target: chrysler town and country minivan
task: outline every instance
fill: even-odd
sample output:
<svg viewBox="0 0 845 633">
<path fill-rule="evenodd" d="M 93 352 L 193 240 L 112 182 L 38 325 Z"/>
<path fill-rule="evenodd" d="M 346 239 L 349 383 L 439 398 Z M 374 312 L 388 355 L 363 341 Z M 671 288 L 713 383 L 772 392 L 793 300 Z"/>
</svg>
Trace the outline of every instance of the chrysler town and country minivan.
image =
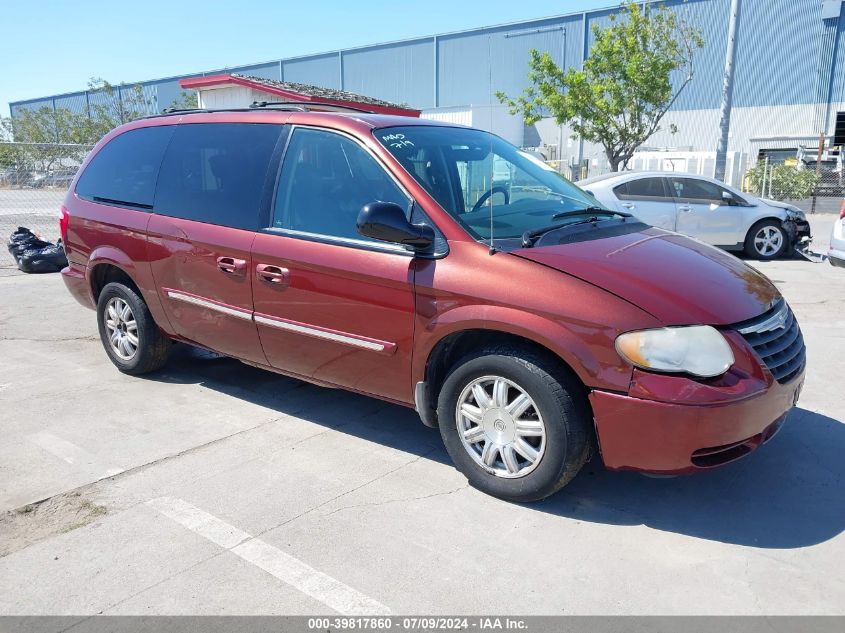
<svg viewBox="0 0 845 633">
<path fill-rule="evenodd" d="M 648 225 L 631 215 L 608 209 L 534 157 L 483 131 L 412 118 L 267 106 L 261 109 L 167 114 L 122 125 L 99 142 L 76 177 L 62 209 L 61 229 L 70 265 L 62 272 L 69 291 L 84 305 L 95 309 L 103 348 L 120 371 L 137 376 L 163 367 L 174 340 L 202 347 L 267 370 L 330 387 L 343 388 L 416 409 L 425 425 L 438 427 L 453 462 L 475 487 L 506 500 L 529 501 L 544 498 L 567 484 L 596 450 L 608 469 L 665 474 L 691 473 L 732 462 L 773 437 L 797 400 L 804 380 L 805 352 L 801 331 L 788 305 L 766 278 L 734 257 L 695 240 Z"/>
</svg>

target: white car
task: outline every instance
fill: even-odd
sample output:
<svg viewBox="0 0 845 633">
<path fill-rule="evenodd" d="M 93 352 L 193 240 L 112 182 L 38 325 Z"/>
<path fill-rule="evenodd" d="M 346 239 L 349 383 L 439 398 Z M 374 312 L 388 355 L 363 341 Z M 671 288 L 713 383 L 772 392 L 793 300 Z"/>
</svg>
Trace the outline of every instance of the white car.
<svg viewBox="0 0 845 633">
<path fill-rule="evenodd" d="M 834 223 L 831 235 L 828 256 L 829 261 L 833 266 L 845 268 L 845 225 L 845 201 L 843 201 L 842 209 L 839 215 L 838 220 Z"/>
<path fill-rule="evenodd" d="M 666 172 L 619 172 L 591 178 L 576 183 L 610 209 L 630 213 L 650 225 L 685 234 L 729 251 L 743 251 L 750 257 L 762 260 L 771 260 L 791 252 L 795 246 L 806 246 L 811 238 L 810 226 L 803 211 L 794 206 L 771 200 L 760 199 L 731 187 L 714 179 L 695 175 Z"/>
</svg>

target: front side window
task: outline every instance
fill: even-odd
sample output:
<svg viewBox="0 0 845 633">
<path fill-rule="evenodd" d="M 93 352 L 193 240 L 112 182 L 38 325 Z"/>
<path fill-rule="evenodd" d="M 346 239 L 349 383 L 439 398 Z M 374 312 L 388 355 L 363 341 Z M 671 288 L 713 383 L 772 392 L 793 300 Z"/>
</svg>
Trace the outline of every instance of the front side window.
<svg viewBox="0 0 845 633">
<path fill-rule="evenodd" d="M 475 238 L 486 240 L 491 237 L 491 224 L 494 239 L 520 238 L 524 232 L 553 224 L 570 222 L 555 217 L 563 213 L 602 206 L 597 200 L 564 178 L 537 158 L 520 150 L 494 135 L 475 129 L 421 125 L 378 129 L 374 131 L 375 137 L 431 196 Z"/>
<path fill-rule="evenodd" d="M 179 124 L 163 161 L 155 197 L 155 212 L 167 216 L 250 230 L 259 229 L 260 202 L 272 155 L 283 126 L 274 124 L 211 123 L 207 124 Z"/>
<path fill-rule="evenodd" d="M 357 232 L 357 218 L 362 206 L 377 201 L 396 203 L 404 209 L 409 209 L 410 200 L 371 154 L 356 142 L 342 135 L 318 129 L 296 128 L 293 133 L 286 151 L 278 185 L 272 227 L 331 237 L 370 241 Z"/>
<path fill-rule="evenodd" d="M 156 180 L 165 150 L 176 126 L 169 125 L 142 128 L 130 130 L 112 139 L 94 156 L 77 183 L 76 192 L 80 197 L 96 202 L 120 205 L 140 209 L 151 209 L 154 201 Z"/>
<path fill-rule="evenodd" d="M 671 178 L 671 184 L 675 197 L 680 200 L 690 202 L 702 202 L 721 205 L 728 203 L 727 195 L 738 204 L 745 204 L 745 200 L 729 191 L 723 187 L 708 181 L 690 178 Z"/>
</svg>

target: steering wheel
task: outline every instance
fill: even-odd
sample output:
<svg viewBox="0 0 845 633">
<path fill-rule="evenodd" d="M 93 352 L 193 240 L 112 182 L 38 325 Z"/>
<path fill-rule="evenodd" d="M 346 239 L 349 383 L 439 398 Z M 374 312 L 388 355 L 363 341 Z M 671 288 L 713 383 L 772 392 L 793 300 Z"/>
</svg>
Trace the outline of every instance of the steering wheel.
<svg viewBox="0 0 845 633">
<path fill-rule="evenodd" d="M 500 193 L 504 195 L 506 205 L 509 204 L 509 199 L 510 199 L 508 190 L 503 186 L 494 186 L 483 194 L 475 204 L 470 212 L 478 211 L 486 201 L 496 193 Z"/>
</svg>

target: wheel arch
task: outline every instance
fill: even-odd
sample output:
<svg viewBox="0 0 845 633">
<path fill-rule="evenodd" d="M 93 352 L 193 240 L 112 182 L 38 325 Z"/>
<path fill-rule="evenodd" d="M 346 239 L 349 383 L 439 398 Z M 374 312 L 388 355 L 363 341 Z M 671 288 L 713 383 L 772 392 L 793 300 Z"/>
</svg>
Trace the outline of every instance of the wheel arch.
<svg viewBox="0 0 845 633">
<path fill-rule="evenodd" d="M 747 246 L 761 226 L 768 223 L 775 224 L 780 227 L 787 242 L 784 250 L 791 248 L 793 240 L 788 229 L 784 225 L 787 220 L 783 218 L 780 218 L 775 215 L 770 215 L 769 212 L 756 219 L 751 223 L 745 235 L 743 243 L 747 251 Z"/>
<path fill-rule="evenodd" d="M 95 308 L 102 290 L 109 282 L 121 282 L 132 288 L 143 300 L 147 305 L 156 323 L 170 336 L 175 336 L 175 332 L 172 327 L 166 314 L 149 271 L 142 261 L 140 270 L 134 260 L 121 250 L 113 246 L 101 246 L 91 252 L 86 269 L 86 281 L 89 285 Z"/>
<path fill-rule="evenodd" d="M 415 373 L 417 388 L 415 392 L 417 409 L 426 426 L 437 426 L 436 403 L 443 383 L 451 368 L 462 358 L 479 349 L 486 347 L 515 346 L 544 358 L 551 364 L 577 381 L 587 392 L 589 378 L 583 367 L 584 358 L 553 344 L 537 332 L 515 332 L 512 324 L 468 324 L 447 332 L 435 340 L 423 353 L 424 361 L 419 363 Z M 576 370 L 577 365 L 581 371 Z"/>
<path fill-rule="evenodd" d="M 88 268 L 88 280 L 95 305 L 103 288 L 108 284 L 114 282 L 122 283 L 133 289 L 138 294 L 143 297 L 140 288 L 131 275 L 120 265 L 112 261 L 102 260 Z"/>
</svg>

